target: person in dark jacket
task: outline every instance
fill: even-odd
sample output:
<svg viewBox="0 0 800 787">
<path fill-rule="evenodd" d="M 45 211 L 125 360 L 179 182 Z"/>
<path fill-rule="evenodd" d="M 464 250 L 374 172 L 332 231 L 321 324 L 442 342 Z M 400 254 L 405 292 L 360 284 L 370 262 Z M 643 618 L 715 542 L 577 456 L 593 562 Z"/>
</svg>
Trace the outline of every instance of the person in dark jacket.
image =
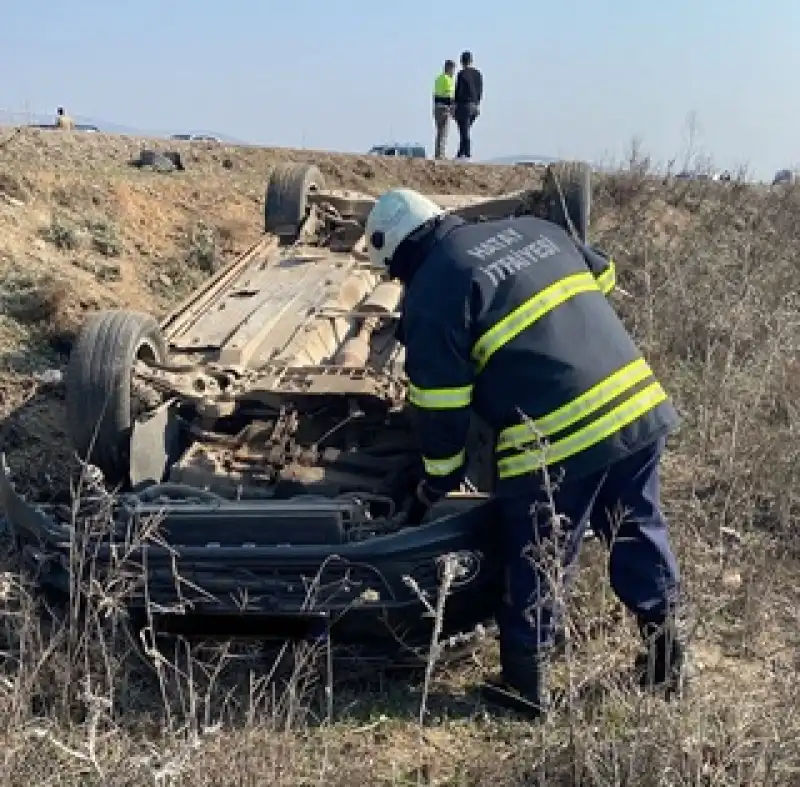
<svg viewBox="0 0 800 787">
<path fill-rule="evenodd" d="M 498 612 L 502 677 L 483 686 L 487 699 L 523 710 L 536 718 L 549 708 L 546 661 L 554 646 L 554 606 L 547 569 L 532 564 L 551 552 L 555 540 L 567 574 L 593 514 L 592 529 L 610 548 L 610 579 L 616 594 L 637 619 L 645 646 L 636 663 L 642 687 L 661 687 L 667 696 L 682 687 L 684 650 L 678 622 L 679 570 L 660 503 L 659 465 L 666 438 L 680 422 L 668 396 L 606 297 L 616 284 L 613 259 L 578 241 L 554 223 L 529 216 L 469 224 L 410 189 L 393 189 L 380 197 L 368 216 L 365 233 L 371 260 L 405 285 L 401 322 L 409 390 L 425 471 L 416 491 L 416 506 L 424 511 L 463 482 L 466 462 L 465 448 L 472 409 L 496 433 L 496 496 L 500 506 L 507 576 L 507 595 Z"/>
<path fill-rule="evenodd" d="M 471 52 L 465 50 L 461 56 L 461 69 L 457 75 L 454 100 L 454 118 L 458 127 L 460 139 L 457 158 L 471 158 L 471 129 L 480 112 L 480 106 L 483 96 L 483 81 L 481 72 L 473 66 L 473 57 Z"/>
</svg>

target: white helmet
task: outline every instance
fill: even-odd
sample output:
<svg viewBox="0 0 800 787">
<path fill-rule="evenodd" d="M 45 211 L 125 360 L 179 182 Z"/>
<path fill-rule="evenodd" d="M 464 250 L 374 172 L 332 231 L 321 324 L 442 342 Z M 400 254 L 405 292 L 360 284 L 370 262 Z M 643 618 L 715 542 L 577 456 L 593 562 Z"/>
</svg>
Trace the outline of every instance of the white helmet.
<svg viewBox="0 0 800 787">
<path fill-rule="evenodd" d="M 377 199 L 367 218 L 365 230 L 365 236 L 371 261 L 374 265 L 387 267 L 398 246 L 417 229 L 431 219 L 441 215 L 446 211 L 427 197 L 411 189 L 405 188 L 396 188 L 386 192 Z"/>
</svg>

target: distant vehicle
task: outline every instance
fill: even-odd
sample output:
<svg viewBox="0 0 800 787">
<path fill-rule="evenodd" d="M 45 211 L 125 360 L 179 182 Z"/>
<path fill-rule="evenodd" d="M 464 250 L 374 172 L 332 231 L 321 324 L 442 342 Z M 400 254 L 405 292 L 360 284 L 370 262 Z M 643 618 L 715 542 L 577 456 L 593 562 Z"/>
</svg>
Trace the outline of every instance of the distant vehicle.
<svg viewBox="0 0 800 787">
<path fill-rule="evenodd" d="M 388 143 L 373 146 L 367 153 L 372 155 L 393 156 L 399 156 L 417 158 L 426 158 L 426 151 L 424 146 L 418 143 Z"/>
<path fill-rule="evenodd" d="M 714 175 L 706 172 L 691 171 L 687 170 L 682 170 L 675 175 L 675 179 L 695 180 L 704 181 L 717 179 Z"/>
<path fill-rule="evenodd" d="M 674 175 L 675 179 L 700 181 L 726 182 L 741 181 L 745 178 L 740 173 L 734 177 L 730 170 L 725 170 L 703 171 L 698 171 L 682 170 Z"/>
<path fill-rule="evenodd" d="M 559 160 L 547 157 L 526 156 L 515 159 L 512 163 L 516 166 L 525 164 L 530 165 L 545 166 L 552 163 L 555 163 Z"/>
<path fill-rule="evenodd" d="M 100 129 L 96 126 L 88 124 L 80 124 L 76 123 L 72 130 L 93 133 L 99 133 Z M 37 128 L 41 129 L 54 130 L 58 128 L 54 123 L 49 124 L 29 124 L 29 128 Z"/>
<path fill-rule="evenodd" d="M 201 141 L 221 143 L 221 139 L 213 135 L 182 133 L 170 135 L 170 139 L 184 141 Z"/>
<path fill-rule="evenodd" d="M 790 184 L 794 183 L 795 179 L 795 173 L 789 169 L 779 169 L 776 173 L 773 180 L 772 185 L 776 185 L 785 183 Z"/>
<path fill-rule="evenodd" d="M 483 162 L 483 163 L 495 165 L 508 165 L 512 166 L 525 165 L 545 166 L 549 164 L 554 164 L 559 162 L 558 158 L 546 156 L 534 155 L 526 155 L 521 154 L 490 159 Z"/>
</svg>

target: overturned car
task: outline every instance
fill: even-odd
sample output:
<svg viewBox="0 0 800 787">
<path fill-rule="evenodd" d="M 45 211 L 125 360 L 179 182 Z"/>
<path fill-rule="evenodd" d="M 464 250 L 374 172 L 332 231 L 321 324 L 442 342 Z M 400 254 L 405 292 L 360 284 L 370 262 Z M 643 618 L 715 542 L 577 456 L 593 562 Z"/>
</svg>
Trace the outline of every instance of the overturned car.
<svg viewBox="0 0 800 787">
<path fill-rule="evenodd" d="M 369 265 L 362 231 L 374 197 L 327 189 L 316 166 L 287 163 L 274 169 L 265 192 L 265 236 L 160 322 L 147 314 L 113 310 L 90 315 L 73 347 L 66 376 L 68 426 L 75 451 L 102 474 L 103 490 L 86 493 L 87 505 L 106 500 L 105 526 L 83 534 L 81 550 L 91 550 L 95 570 L 122 561 L 142 568 L 128 601 L 133 614 L 145 611 L 160 632 L 286 639 L 331 633 L 338 643 L 370 643 L 395 656 L 427 649 L 433 625 L 430 613 L 445 580 L 449 590 L 441 635 L 453 641 L 467 641 L 478 626 L 492 619 L 502 588 L 493 490 L 493 436 L 476 420 L 470 439 L 466 486 L 433 506 L 420 526 L 409 526 L 406 517 L 421 466 L 406 400 L 402 345 L 395 338 L 403 288 Z M 569 164 L 548 169 L 542 186 L 493 198 L 433 196 L 443 207 L 471 222 L 534 213 L 561 224 L 585 242 L 589 218 L 589 167 Z M 16 492 L 3 459 L 0 499 L 22 554 L 42 585 L 67 594 L 75 572 L 74 554 L 80 518 L 29 503 Z"/>
</svg>

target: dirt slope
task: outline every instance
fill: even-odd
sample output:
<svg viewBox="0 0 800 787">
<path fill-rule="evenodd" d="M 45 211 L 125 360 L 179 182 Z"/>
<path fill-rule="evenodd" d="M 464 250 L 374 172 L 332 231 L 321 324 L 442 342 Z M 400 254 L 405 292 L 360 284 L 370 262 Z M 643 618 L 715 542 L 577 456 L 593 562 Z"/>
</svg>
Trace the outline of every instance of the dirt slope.
<svg viewBox="0 0 800 787">
<path fill-rule="evenodd" d="M 491 194 L 519 186 L 531 176 L 528 168 L 438 165 L 430 161 L 394 160 L 301 151 L 227 147 L 201 143 L 171 143 L 113 136 L 28 130 L 10 136 L 0 151 L 0 203 L 0 273 L 6 281 L 5 290 L 25 291 L 33 282 L 41 289 L 42 278 L 48 276 L 66 318 L 82 308 L 113 302 L 160 310 L 193 286 L 208 268 L 249 246 L 261 231 L 264 189 L 272 166 L 286 159 L 318 163 L 329 185 L 375 193 L 390 185 L 403 184 L 429 191 Z M 187 171 L 168 175 L 135 169 L 127 164 L 143 146 L 181 150 Z M 5 320 L 0 330 L 13 344 L 16 328 Z"/>
</svg>

